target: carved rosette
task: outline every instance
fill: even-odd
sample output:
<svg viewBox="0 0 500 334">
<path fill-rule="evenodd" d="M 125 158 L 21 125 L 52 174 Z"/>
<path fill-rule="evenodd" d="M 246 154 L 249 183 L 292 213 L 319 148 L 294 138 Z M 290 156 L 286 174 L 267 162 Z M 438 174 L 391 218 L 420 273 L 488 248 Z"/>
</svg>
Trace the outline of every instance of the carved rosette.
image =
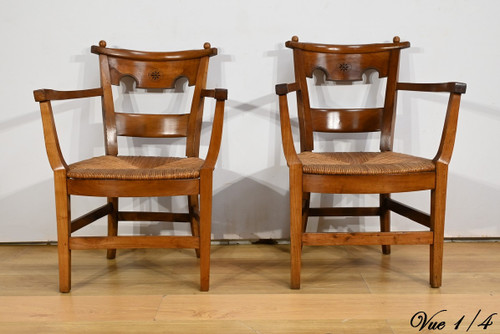
<svg viewBox="0 0 500 334">
<path fill-rule="evenodd" d="M 159 81 L 162 77 L 162 72 L 156 69 L 148 73 L 148 77 L 153 81 Z"/>
<path fill-rule="evenodd" d="M 350 70 L 351 69 L 351 65 L 346 63 L 340 63 L 338 66 L 339 70 L 343 72 L 346 72 Z"/>
</svg>

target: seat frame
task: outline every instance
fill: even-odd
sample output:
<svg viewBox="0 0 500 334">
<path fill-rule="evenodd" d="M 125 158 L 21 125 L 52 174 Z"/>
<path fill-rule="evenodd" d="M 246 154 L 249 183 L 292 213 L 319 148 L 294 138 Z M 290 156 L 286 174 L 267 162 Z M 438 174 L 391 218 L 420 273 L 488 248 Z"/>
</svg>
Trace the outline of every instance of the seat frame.
<svg viewBox="0 0 500 334">
<path fill-rule="evenodd" d="M 98 46 L 92 46 L 91 51 L 99 55 L 101 79 L 101 88 L 70 91 L 43 89 L 34 91 L 34 98 L 40 105 L 45 143 L 49 161 L 54 173 L 58 244 L 59 272 L 59 288 L 61 292 L 69 292 L 71 288 L 71 250 L 107 249 L 107 259 L 113 259 L 116 255 L 116 249 L 131 248 L 193 248 L 200 259 L 200 291 L 207 291 L 209 287 L 213 172 L 220 148 L 224 113 L 224 104 L 227 97 L 227 89 L 205 89 L 209 57 L 217 55 L 217 50 L 205 42 L 204 49 L 173 52 L 147 52 L 106 48 L 106 42 L 101 41 Z M 127 180 L 115 179 L 83 179 L 69 178 L 67 174 L 69 167 L 64 158 L 60 148 L 51 101 L 101 97 L 103 112 L 105 139 L 105 154 L 117 156 L 118 152 L 117 135 L 166 138 L 175 137 L 187 137 L 186 153 L 187 157 L 198 157 L 199 153 L 204 98 L 214 98 L 216 102 L 209 147 L 198 178 L 184 179 Z M 135 114 L 122 116 L 115 112 L 111 85 L 117 85 L 123 75 L 132 75 L 140 88 L 173 88 L 178 77 L 187 76 L 190 85 L 195 85 L 190 116 L 171 117 L 163 120 L 161 115 Z M 188 213 L 120 211 L 118 205 L 118 197 L 153 197 L 187 195 L 189 208 Z M 118 221 L 152 221 L 187 222 L 191 224 L 192 236 L 118 236 Z M 97 196 L 108 198 L 106 204 L 72 221 L 70 199 L 71 195 Z M 78 230 L 105 216 L 108 216 L 108 235 L 98 237 L 71 235 Z M 137 68 L 137 64 L 145 69 L 159 67 L 158 74 L 149 78 Z M 182 68 L 182 73 L 169 74 L 177 68 Z M 141 131 L 134 130 L 134 124 L 142 125 Z M 156 82 L 161 73 L 163 82 Z M 189 122 L 182 121 L 187 117 Z"/>
<path fill-rule="evenodd" d="M 434 83 L 408 83 L 398 82 L 398 73 L 400 50 L 410 46 L 410 42 L 401 42 L 398 36 L 391 43 L 356 45 L 338 45 L 303 43 L 295 36 L 285 45 L 293 50 L 295 75 L 295 83 L 276 85 L 276 93 L 279 97 L 279 104 L 282 144 L 289 171 L 290 201 L 291 274 L 291 288 L 300 289 L 301 255 L 303 245 L 382 245 L 383 254 L 390 254 L 390 245 L 417 244 L 430 244 L 430 286 L 439 288 L 442 283 L 442 267 L 446 192 L 448 168 L 454 145 L 461 94 L 466 92 L 466 84 L 458 82 Z M 300 152 L 314 151 L 313 132 L 366 132 L 381 131 L 380 152 L 393 150 L 396 101 L 397 91 L 448 93 L 449 97 L 439 149 L 432 161 L 435 165 L 435 170 L 415 173 L 380 175 L 340 175 L 304 174 L 302 163 L 294 145 L 288 103 L 288 93 L 296 92 L 300 137 Z M 324 72 L 327 80 L 355 81 L 360 80 L 364 70 L 375 67 L 379 72 L 379 77 L 387 77 L 384 106 L 380 108 L 330 109 L 314 109 L 310 107 L 306 77 L 312 77 L 312 72 L 318 69 Z M 306 232 L 307 222 L 309 216 L 380 216 L 380 232 Z M 355 194 L 379 194 L 379 207 L 358 207 L 310 208 L 310 193 Z M 391 198 L 391 193 L 416 191 L 430 189 L 430 215 Z M 415 231 L 393 232 L 390 228 L 390 212 L 394 212 L 429 228 L 429 231 Z M 335 113 L 340 122 L 330 125 L 319 122 L 327 118 L 320 112 Z"/>
</svg>

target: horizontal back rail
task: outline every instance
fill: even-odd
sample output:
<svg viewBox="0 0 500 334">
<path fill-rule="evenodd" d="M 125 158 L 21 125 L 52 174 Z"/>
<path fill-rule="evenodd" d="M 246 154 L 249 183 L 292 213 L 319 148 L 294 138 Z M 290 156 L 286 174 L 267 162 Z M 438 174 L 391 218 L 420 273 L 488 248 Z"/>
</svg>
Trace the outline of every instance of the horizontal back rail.
<svg viewBox="0 0 500 334">
<path fill-rule="evenodd" d="M 119 85 L 123 77 L 131 77 L 135 80 L 137 88 L 145 88 L 170 89 L 174 88 L 177 80 L 182 77 L 187 78 L 189 87 L 195 84 L 199 67 L 200 59 L 177 60 L 165 62 L 146 61 L 131 59 L 113 58 L 108 56 L 108 62 L 110 70 L 111 85 Z"/>
<path fill-rule="evenodd" d="M 352 109 L 311 109 L 311 118 L 313 131 L 320 132 L 371 132 L 380 131 L 381 127 L 383 108 L 354 108 Z"/>
<path fill-rule="evenodd" d="M 188 126 L 189 114 L 172 115 L 150 114 L 122 113 L 116 113 L 116 119 L 117 135 L 122 136 L 159 138 L 186 137 Z"/>
<path fill-rule="evenodd" d="M 195 85 L 201 60 L 213 56 L 217 54 L 217 48 L 211 48 L 209 43 L 204 43 L 204 49 L 170 52 L 148 52 L 132 50 L 106 48 L 106 41 L 100 41 L 99 46 L 91 46 L 91 53 L 99 54 L 109 68 L 110 83 L 114 85 L 118 85 L 123 77 L 128 76 L 132 77 L 136 82 L 137 88 L 156 88 L 165 89 L 174 88 L 176 80 L 182 77 L 187 78 L 190 86 Z"/>
<path fill-rule="evenodd" d="M 389 62 L 390 52 L 382 52 L 367 54 L 326 54 L 311 52 L 301 51 L 303 57 L 304 73 L 307 77 L 312 78 L 315 71 L 320 70 L 325 74 L 327 81 L 359 81 L 363 80 L 363 74 L 368 71 L 373 70 L 378 72 L 379 78 L 383 78 L 388 76 L 389 68 L 388 66 Z"/>
<path fill-rule="evenodd" d="M 205 43 L 204 49 L 196 50 L 175 51 L 167 52 L 161 52 L 141 51 L 122 49 L 107 48 L 105 42 L 101 41 L 99 46 L 91 46 L 91 52 L 95 54 L 103 54 L 111 57 L 142 60 L 143 61 L 163 61 L 184 60 L 217 55 L 217 48 L 211 48 L 209 43 Z"/>
<path fill-rule="evenodd" d="M 410 47 L 410 43 L 406 41 L 400 42 L 398 37 L 395 38 L 393 43 L 383 43 L 363 44 L 353 45 L 331 44 L 308 43 L 300 42 L 298 41 L 298 37 L 294 36 L 291 41 L 285 43 L 286 47 L 294 49 L 300 49 L 306 51 L 324 53 L 347 54 L 359 53 L 360 54 L 395 50 L 396 49 L 402 49 Z"/>
</svg>

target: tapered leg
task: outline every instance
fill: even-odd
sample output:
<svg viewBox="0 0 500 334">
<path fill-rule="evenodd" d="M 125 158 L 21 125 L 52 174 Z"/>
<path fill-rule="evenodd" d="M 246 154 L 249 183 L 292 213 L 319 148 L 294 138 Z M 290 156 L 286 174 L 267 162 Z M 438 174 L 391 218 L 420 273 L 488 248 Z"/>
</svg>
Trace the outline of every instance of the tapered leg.
<svg viewBox="0 0 500 334">
<path fill-rule="evenodd" d="M 199 237 L 200 233 L 199 218 L 199 214 L 198 195 L 188 195 L 188 204 L 190 219 L 192 236 Z M 195 249 L 197 258 L 200 258 L 200 251 L 199 249 Z"/>
<path fill-rule="evenodd" d="M 291 166 L 289 171 L 290 183 L 290 236 L 291 274 L 291 289 L 300 289 L 301 260 L 302 244 L 303 223 L 302 212 L 302 199 L 303 195 L 302 186 L 302 170 L 295 166 Z"/>
<path fill-rule="evenodd" d="M 390 219 L 390 210 L 387 209 L 387 205 L 385 203 L 386 198 L 390 198 L 390 194 L 380 194 L 379 200 L 380 210 L 380 226 L 381 232 L 390 232 L 390 226 L 391 228 Z M 389 245 L 382 245 L 382 253 L 385 254 L 390 254 L 391 250 L 391 246 Z"/>
<path fill-rule="evenodd" d="M 200 291 L 209 291 L 210 265 L 211 228 L 212 204 L 212 170 L 201 170 L 200 175 L 200 244 L 199 248 L 200 256 Z"/>
<path fill-rule="evenodd" d="M 59 278 L 59 288 L 60 292 L 69 292 L 71 288 L 71 251 L 69 247 L 70 227 L 71 220 L 70 197 L 67 192 L 66 181 L 66 177 L 65 173 L 58 173 L 54 173 L 55 181 L 55 195 L 57 224 L 58 246 Z"/>
<path fill-rule="evenodd" d="M 113 207 L 113 212 L 109 214 L 108 215 L 108 236 L 117 236 L 118 232 L 118 198 L 108 198 L 108 203 L 111 203 Z M 108 249 L 107 252 L 107 258 L 110 259 L 114 259 L 116 256 L 116 249 Z"/>
<path fill-rule="evenodd" d="M 444 243 L 444 231 L 445 219 L 446 197 L 446 191 L 447 173 L 446 170 L 441 173 L 438 171 L 436 179 L 436 188 L 431 191 L 431 228 L 433 232 L 434 240 L 430 247 L 430 283 L 433 288 L 439 288 L 442 284 L 443 249 Z"/>
<path fill-rule="evenodd" d="M 309 213 L 310 201 L 310 193 L 303 192 L 303 199 L 302 218 L 302 231 L 304 234 L 307 228 L 307 225 Z"/>
</svg>

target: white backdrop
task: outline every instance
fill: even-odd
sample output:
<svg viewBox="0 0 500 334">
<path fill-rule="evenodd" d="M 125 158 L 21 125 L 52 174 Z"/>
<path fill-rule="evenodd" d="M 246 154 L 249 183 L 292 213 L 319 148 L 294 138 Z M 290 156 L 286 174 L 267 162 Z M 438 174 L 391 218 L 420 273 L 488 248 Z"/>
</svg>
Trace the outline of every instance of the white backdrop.
<svg viewBox="0 0 500 334">
<path fill-rule="evenodd" d="M 90 53 L 90 46 L 104 39 L 110 47 L 160 51 L 200 48 L 206 40 L 219 49 L 219 55 L 211 59 L 208 87 L 223 87 L 229 90 L 221 152 L 215 173 L 214 190 L 213 238 L 221 239 L 288 238 L 288 174 L 281 147 L 275 83 L 292 81 L 292 55 L 283 42 L 298 34 L 301 41 L 345 44 L 391 41 L 394 34 L 412 43 L 412 48 L 402 51 L 400 80 L 425 82 L 462 81 L 468 84 L 467 92 L 463 97 L 454 157 L 450 166 L 446 233 L 448 237 L 500 237 L 500 178 L 497 167 L 500 163 L 500 106 L 498 100 L 500 45 L 499 2 L 482 0 L 335 1 L 331 0 L 286 1 L 256 0 L 189 1 L 115 0 L 105 1 L 27 0 L 23 1 L 0 1 L 1 78 L 0 101 L 0 242 L 49 241 L 56 239 L 52 175 L 46 156 L 38 107 L 32 96 L 32 90 L 40 88 L 67 89 L 93 88 L 98 85 L 97 57 Z M 400 94 L 395 146 L 397 150 L 432 157 L 435 152 L 447 97 L 404 94 Z M 99 104 L 95 101 L 62 102 L 56 112 L 64 152 L 68 162 L 102 153 L 103 149 Z M 378 228 L 377 220 L 368 219 L 328 219 L 312 221 L 311 229 L 368 230 Z M 186 206 L 180 199 L 134 199 L 123 202 L 126 208 L 165 209 Z M 172 224 L 154 224 L 124 223 L 123 233 L 167 233 Z M 371 204 L 377 199 L 372 196 L 348 196 L 340 199 L 325 195 L 313 197 L 315 203 Z M 77 214 L 104 202 L 100 199 L 78 197 L 73 202 L 73 214 Z M 428 193 L 394 196 L 428 210 Z M 140 149 L 152 150 L 148 142 L 125 140 L 136 151 Z M 395 227 L 402 230 L 412 225 L 394 216 Z M 97 233 L 103 230 L 104 223 L 87 233 Z M 207 109 L 206 124 L 210 125 L 211 109 Z M 208 132 L 205 131 L 202 145 L 206 148 Z"/>
</svg>

